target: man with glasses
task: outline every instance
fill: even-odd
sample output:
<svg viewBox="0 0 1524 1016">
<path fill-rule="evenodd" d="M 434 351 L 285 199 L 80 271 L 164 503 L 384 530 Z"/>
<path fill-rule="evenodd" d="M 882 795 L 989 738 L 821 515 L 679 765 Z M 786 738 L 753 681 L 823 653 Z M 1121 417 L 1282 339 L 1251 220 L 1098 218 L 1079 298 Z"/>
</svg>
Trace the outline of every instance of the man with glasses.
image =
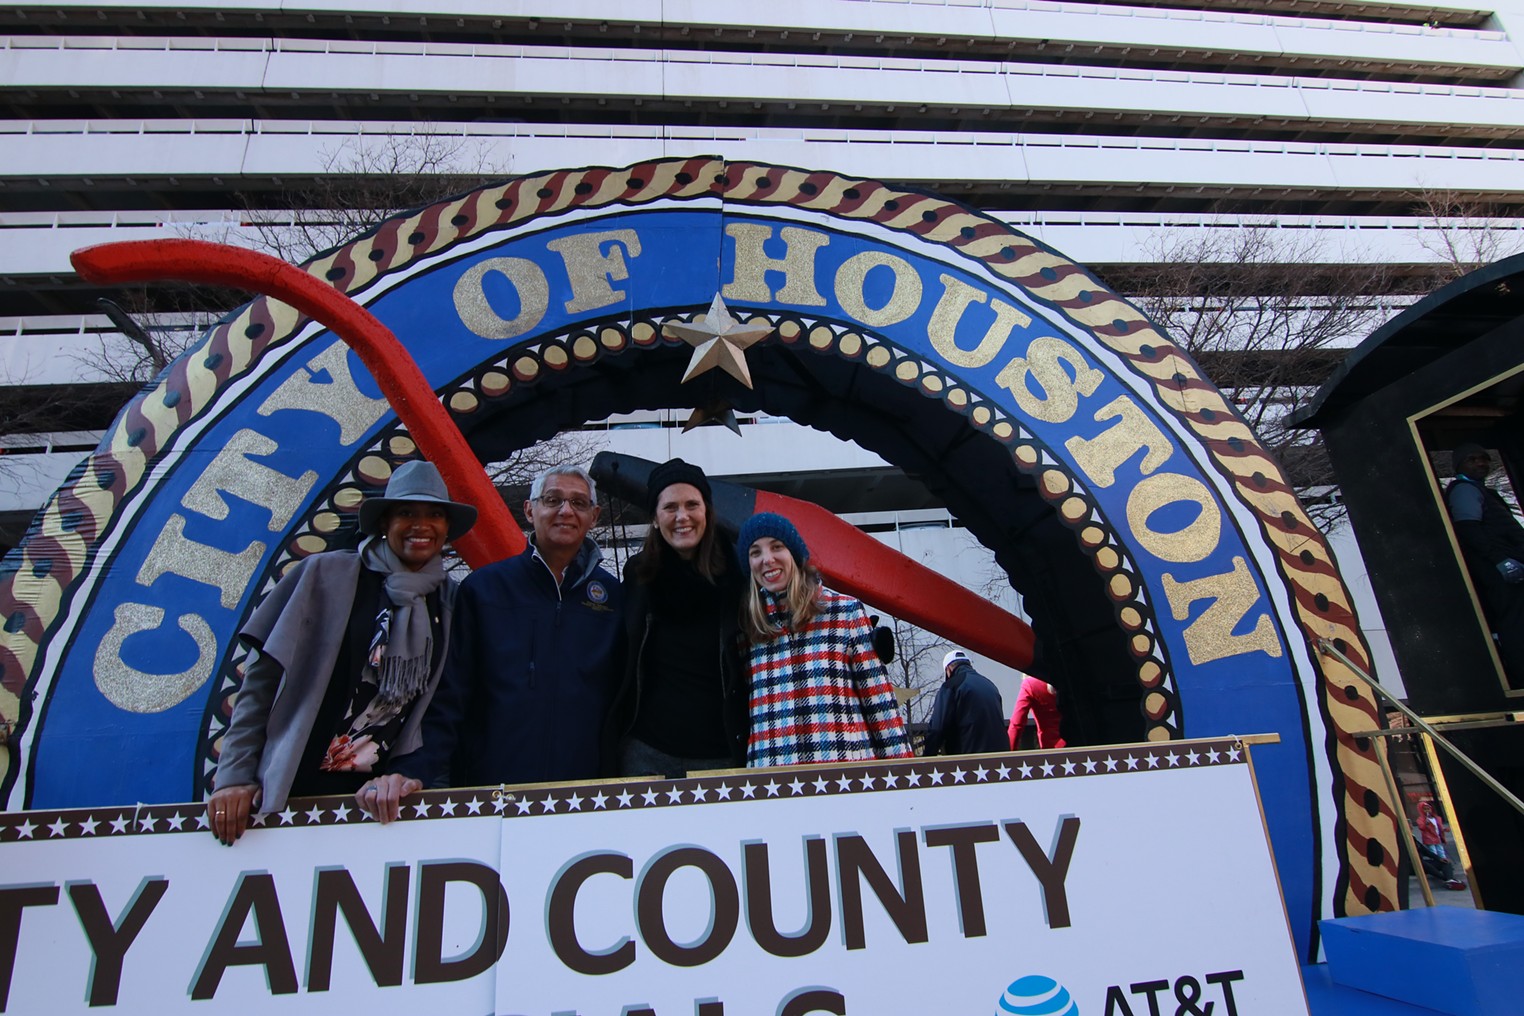
<svg viewBox="0 0 1524 1016">
<path fill-rule="evenodd" d="M 425 786 L 477 786 L 570 780 L 600 776 L 600 730 L 622 663 L 619 583 L 601 564 L 602 552 L 588 534 L 600 514 L 592 479 L 581 466 L 558 466 L 537 476 L 523 508 L 533 530 L 526 552 L 477 570 L 465 579 L 456 600 L 453 638 L 443 678 L 423 721 L 421 749 L 392 763 L 393 773 L 369 782 L 357 796 L 362 809 L 385 822 L 397 817 L 401 798 Z"/>
</svg>

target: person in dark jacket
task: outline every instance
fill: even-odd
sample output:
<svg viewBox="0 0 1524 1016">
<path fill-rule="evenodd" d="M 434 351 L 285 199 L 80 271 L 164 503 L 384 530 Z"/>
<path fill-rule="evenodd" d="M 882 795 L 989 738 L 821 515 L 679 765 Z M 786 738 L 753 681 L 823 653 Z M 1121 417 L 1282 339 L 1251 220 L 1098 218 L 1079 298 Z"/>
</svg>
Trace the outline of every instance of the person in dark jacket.
<svg viewBox="0 0 1524 1016">
<path fill-rule="evenodd" d="M 924 755 L 948 754 L 953 755 L 1008 751 L 1009 747 L 1005 717 L 999 692 L 989 680 L 974 670 L 968 657 L 960 650 L 952 650 L 943 659 L 945 680 L 936 697 L 925 741 Z"/>
<path fill-rule="evenodd" d="M 1460 444 L 1453 452 L 1456 475 L 1444 493 L 1456 537 L 1491 631 L 1497 635 L 1498 652 L 1504 667 L 1514 681 L 1524 680 L 1524 528 L 1506 500 L 1486 483 L 1492 467 L 1489 452 L 1478 444 Z"/>
<path fill-rule="evenodd" d="M 739 605 L 744 584 L 733 559 L 734 547 L 715 522 L 709 481 L 700 468 L 674 458 L 652 470 L 648 486 L 652 523 L 641 551 L 629 560 L 624 573 L 625 623 L 628 652 L 623 679 L 606 727 L 607 751 L 617 775 L 681 777 L 690 771 L 744 766 L 746 749 L 748 689 L 740 652 Z"/>
<path fill-rule="evenodd" d="M 592 480 L 582 467 L 561 465 L 535 479 L 524 511 L 534 529 L 530 546 L 520 555 L 480 568 L 463 581 L 456 604 L 454 638 L 443 677 L 423 721 L 422 747 L 393 763 L 394 772 L 368 784 L 359 797 L 362 808 L 384 822 L 396 818 L 402 798 L 426 786 L 477 786 L 595 778 L 601 774 L 600 732 L 622 663 L 619 582 L 601 566 L 601 550 L 587 535 L 600 513 Z"/>
<path fill-rule="evenodd" d="M 313 554 L 287 572 L 239 634 L 252 650 L 222 746 L 207 816 L 213 834 L 229 845 L 245 832 L 252 812 L 281 812 L 288 797 L 352 793 L 388 767 L 392 756 L 412 752 L 420 742 L 421 718 L 441 679 L 451 627 L 455 588 L 440 559 L 446 543 L 468 532 L 477 517 L 476 508 L 449 500 L 445 483 L 434 465 L 420 460 L 403 464 L 390 477 L 384 496 L 368 498 L 360 505 L 359 528 L 367 536 L 357 550 Z"/>
</svg>

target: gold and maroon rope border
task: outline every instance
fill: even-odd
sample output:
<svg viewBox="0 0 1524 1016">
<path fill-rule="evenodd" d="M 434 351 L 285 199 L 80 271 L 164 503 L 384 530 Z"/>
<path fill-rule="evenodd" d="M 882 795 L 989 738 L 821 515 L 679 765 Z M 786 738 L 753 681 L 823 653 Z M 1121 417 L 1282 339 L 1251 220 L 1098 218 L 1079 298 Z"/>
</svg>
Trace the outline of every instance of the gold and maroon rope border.
<svg viewBox="0 0 1524 1016">
<path fill-rule="evenodd" d="M 934 196 L 833 174 L 699 157 L 653 161 L 624 169 L 600 168 L 551 172 L 517 178 L 389 220 L 374 232 L 309 263 L 307 271 L 354 295 L 391 270 L 487 232 L 575 208 L 634 206 L 661 200 L 712 199 L 761 207 L 785 206 L 868 222 L 945 245 L 1028 292 L 1129 361 L 1161 400 L 1197 434 L 1258 519 L 1292 591 L 1296 616 L 1306 639 L 1329 638 L 1358 664 L 1368 666 L 1370 656 L 1355 623 L 1348 593 L 1338 579 L 1330 550 L 1249 428 L 1183 352 L 1156 330 L 1138 310 L 1091 278 L 1084 269 L 989 216 Z M 108 438 L 42 512 L 35 535 L 21 548 L 16 571 L 0 585 L 0 716 L 15 718 L 30 682 L 40 643 L 121 502 L 143 482 L 149 462 L 177 428 L 214 402 L 221 385 L 246 371 L 268 347 L 289 341 L 304 322 L 289 306 L 259 298 L 213 329 L 195 351 L 177 360 L 164 377 L 130 404 Z M 1351 914 L 1397 908 L 1397 813 L 1387 794 L 1372 744 L 1358 742 L 1351 732 L 1379 727 L 1381 714 L 1371 693 L 1336 660 L 1311 658 L 1320 676 L 1319 704 L 1334 739 L 1333 760 L 1342 795 L 1338 808 L 1346 834 L 1340 866 L 1348 881 L 1337 909 Z"/>
</svg>

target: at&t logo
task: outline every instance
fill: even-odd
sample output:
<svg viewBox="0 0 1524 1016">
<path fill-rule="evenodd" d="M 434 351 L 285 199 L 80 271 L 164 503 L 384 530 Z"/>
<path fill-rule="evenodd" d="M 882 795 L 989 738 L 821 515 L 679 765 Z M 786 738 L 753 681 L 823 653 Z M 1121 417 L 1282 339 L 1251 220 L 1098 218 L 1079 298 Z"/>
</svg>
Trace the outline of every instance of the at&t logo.
<svg viewBox="0 0 1524 1016">
<path fill-rule="evenodd" d="M 1080 1010 L 1067 989 L 1049 977 L 1041 975 L 1029 975 L 1020 978 L 1010 984 L 999 1001 L 995 1016 L 1080 1016 Z"/>
</svg>

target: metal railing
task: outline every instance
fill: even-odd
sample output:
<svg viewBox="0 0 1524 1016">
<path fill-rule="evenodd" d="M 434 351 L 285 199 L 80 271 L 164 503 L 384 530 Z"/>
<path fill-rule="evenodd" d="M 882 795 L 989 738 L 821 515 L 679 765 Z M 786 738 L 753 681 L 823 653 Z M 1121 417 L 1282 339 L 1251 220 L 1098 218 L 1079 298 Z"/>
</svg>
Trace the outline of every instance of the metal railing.
<svg viewBox="0 0 1524 1016">
<path fill-rule="evenodd" d="M 1318 653 L 1336 659 L 1413 724 L 1412 728 L 1399 727 L 1357 732 L 1352 736 L 1372 738 L 1394 808 L 1401 808 L 1401 799 L 1386 748 L 1386 738 L 1409 734 L 1416 728 L 1423 743 L 1436 793 L 1449 820 L 1460 861 L 1475 901 L 1482 905 L 1463 831 L 1458 821 L 1437 751 L 1441 749 L 1515 810 L 1524 816 L 1524 802 L 1445 736 L 1438 725 L 1415 712 L 1326 638 L 1319 638 L 1316 643 Z M 1441 724 L 1449 730 L 1472 730 L 1516 725 L 1519 721 L 1516 713 L 1498 713 L 1453 718 Z M 1427 905 L 1433 907 L 1435 903 L 1410 826 L 1405 818 L 1400 824 L 1408 857 Z"/>
</svg>

